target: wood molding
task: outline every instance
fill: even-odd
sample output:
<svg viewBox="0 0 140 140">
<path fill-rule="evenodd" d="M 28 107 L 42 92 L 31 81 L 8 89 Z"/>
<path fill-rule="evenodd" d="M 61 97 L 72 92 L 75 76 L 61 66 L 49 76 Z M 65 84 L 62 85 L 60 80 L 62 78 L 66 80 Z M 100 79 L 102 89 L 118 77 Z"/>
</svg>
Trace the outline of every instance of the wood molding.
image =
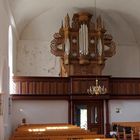
<svg viewBox="0 0 140 140">
<path fill-rule="evenodd" d="M 139 100 L 140 99 L 140 95 L 128 95 L 130 96 L 126 95 L 121 95 L 123 96 L 119 95 L 117 96 L 110 96 L 110 100 Z"/>
<path fill-rule="evenodd" d="M 16 95 L 11 95 L 13 101 L 14 100 L 69 100 L 69 96 L 67 95 L 63 96 L 65 95 L 58 95 L 60 96 L 56 95 L 20 95 L 16 94 L 18 95 L 14 94 Z"/>
</svg>

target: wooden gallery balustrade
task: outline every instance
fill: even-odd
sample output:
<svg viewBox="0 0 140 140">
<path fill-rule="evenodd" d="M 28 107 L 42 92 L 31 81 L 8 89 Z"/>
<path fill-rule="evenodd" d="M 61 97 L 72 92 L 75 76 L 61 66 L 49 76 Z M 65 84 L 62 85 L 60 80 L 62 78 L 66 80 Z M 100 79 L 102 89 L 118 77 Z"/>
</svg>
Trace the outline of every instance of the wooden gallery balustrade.
<svg viewBox="0 0 140 140">
<path fill-rule="evenodd" d="M 100 85 L 104 85 L 107 89 L 107 94 L 100 96 L 107 97 L 110 99 L 136 99 L 140 98 L 140 78 L 115 78 L 108 76 L 80 76 L 60 77 L 27 77 L 15 76 L 14 78 L 13 76 L 14 86 L 13 97 L 26 96 L 26 97 L 33 96 L 45 96 L 43 95 L 50 97 L 58 96 L 59 98 L 66 97 L 64 98 L 68 98 L 71 96 L 84 96 L 88 95 L 87 90 L 91 85 L 95 85 L 95 80 L 98 79 Z"/>
</svg>

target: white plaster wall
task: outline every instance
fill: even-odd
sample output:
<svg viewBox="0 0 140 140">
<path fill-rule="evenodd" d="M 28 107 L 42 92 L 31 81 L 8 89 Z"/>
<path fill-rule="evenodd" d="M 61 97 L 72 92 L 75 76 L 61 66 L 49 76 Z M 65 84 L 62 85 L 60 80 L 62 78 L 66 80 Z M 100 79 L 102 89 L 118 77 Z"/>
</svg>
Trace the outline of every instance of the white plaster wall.
<svg viewBox="0 0 140 140">
<path fill-rule="evenodd" d="M 59 76 L 60 70 L 59 58 L 54 56 L 50 52 L 49 42 L 45 41 L 31 40 L 21 40 L 23 41 L 19 41 L 18 47 L 17 62 L 17 71 L 16 75 L 25 76 Z"/>
<path fill-rule="evenodd" d="M 17 38 L 15 32 L 13 30 L 13 68 L 12 69 L 13 75 L 15 75 L 17 70 L 17 65 L 16 67 L 17 63 Z"/>
<path fill-rule="evenodd" d="M 109 119 L 110 117 L 110 123 L 120 121 L 140 121 L 140 111 L 139 107 L 140 105 L 140 101 L 138 100 L 110 100 L 109 103 L 109 110 L 110 114 Z M 118 108 L 120 109 L 120 113 L 116 113 L 116 109 Z"/>
<path fill-rule="evenodd" d="M 55 100 L 50 101 L 46 100 L 29 101 L 25 100 L 14 100 L 12 104 L 12 126 L 13 130 L 21 123 L 22 119 L 22 118 L 26 118 L 27 123 L 62 123 L 68 123 L 68 102 L 64 100 Z"/>
<path fill-rule="evenodd" d="M 4 138 L 1 140 L 8 140 L 11 134 L 11 115 L 9 113 L 9 108 L 10 106 L 9 101 L 10 97 L 9 92 L 9 71 L 7 62 L 5 59 L 3 66 L 2 81 L 2 93 L 3 93 L 2 97 L 3 95 L 2 99 L 3 97 L 2 105 L 3 103 L 2 107 L 3 115 L 2 113 L 3 119 L 3 123 L 2 125 L 4 134 L 3 135 Z"/>
<path fill-rule="evenodd" d="M 3 103 L 2 107 L 3 113 L 0 117 L 0 140 L 7 140 L 9 139 L 10 131 L 10 118 L 7 109 L 8 111 L 8 100 L 9 94 L 8 96 L 9 91 L 8 75 L 8 35 L 9 21 L 8 13 L 7 13 L 5 5 L 5 1 L 4 0 L 0 0 L 0 70 L 1 68 L 0 73 L 0 93 L 4 93 L 3 102 L 1 103 Z"/>
<path fill-rule="evenodd" d="M 23 30 L 18 43 L 17 56 L 17 70 L 16 75 L 31 76 L 59 76 L 60 67 L 59 62 L 59 57 L 58 59 L 50 53 L 50 43 L 53 37 L 54 33 L 58 32 L 61 25 L 61 22 L 64 18 L 67 12 L 72 18 L 73 13 L 83 10 L 85 8 L 71 7 L 68 8 L 64 7 L 57 7 L 55 8 L 51 8 L 41 14 L 30 21 Z M 127 21 L 123 18 L 121 14 L 114 11 L 106 10 L 107 11 L 98 10 L 101 14 L 105 20 L 106 27 L 108 32 L 112 34 L 117 45 L 116 55 L 106 61 L 106 65 L 103 74 L 106 75 L 130 77 L 140 76 L 140 64 L 139 51 L 137 43 L 132 29 Z M 95 13 L 92 8 L 87 8 L 86 11 Z"/>
<path fill-rule="evenodd" d="M 106 61 L 105 67 L 103 71 L 104 76 L 105 75 L 109 75 L 117 77 L 140 77 L 140 55 L 138 46 L 135 44 L 130 44 L 123 46 L 121 45 L 117 46 L 116 51 L 116 55 L 110 58 Z"/>
<path fill-rule="evenodd" d="M 4 124 L 3 117 L 4 116 L 0 115 L 0 140 L 4 140 Z"/>
<path fill-rule="evenodd" d="M 12 113 L 12 129 L 14 130 L 21 122 L 22 118 L 26 118 L 28 124 L 29 123 L 68 123 L 68 102 L 63 100 L 50 101 L 44 100 L 46 101 L 38 100 L 38 101 L 16 100 L 17 101 L 13 101 L 11 113 Z M 109 112 L 110 112 L 109 116 L 110 120 L 110 125 L 112 122 L 119 121 L 140 121 L 140 111 L 138 107 L 140 106 L 140 104 L 139 100 L 110 100 L 109 103 Z M 118 108 L 120 109 L 120 113 L 116 113 L 116 109 Z"/>
</svg>

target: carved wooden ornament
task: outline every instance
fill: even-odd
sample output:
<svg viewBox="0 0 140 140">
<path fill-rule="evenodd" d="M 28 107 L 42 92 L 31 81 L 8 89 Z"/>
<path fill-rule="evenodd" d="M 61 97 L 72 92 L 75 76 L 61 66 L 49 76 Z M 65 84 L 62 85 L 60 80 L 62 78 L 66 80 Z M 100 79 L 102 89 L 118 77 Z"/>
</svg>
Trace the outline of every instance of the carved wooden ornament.
<svg viewBox="0 0 140 140">
<path fill-rule="evenodd" d="M 54 38 L 51 42 L 51 53 L 61 58 L 61 71 L 60 75 L 62 76 L 83 75 L 101 75 L 103 69 L 105 65 L 105 61 L 108 57 L 112 57 L 116 52 L 116 46 L 114 42 L 112 41 L 113 37 L 109 34 L 106 33 L 106 29 L 105 28 L 104 23 L 100 16 L 96 19 L 94 20 L 91 14 L 84 12 L 73 14 L 72 23 L 70 26 L 70 19 L 68 13 L 65 18 L 65 22 L 63 26 L 63 22 L 61 27 L 61 29 L 60 27 L 59 32 L 54 34 Z"/>
</svg>

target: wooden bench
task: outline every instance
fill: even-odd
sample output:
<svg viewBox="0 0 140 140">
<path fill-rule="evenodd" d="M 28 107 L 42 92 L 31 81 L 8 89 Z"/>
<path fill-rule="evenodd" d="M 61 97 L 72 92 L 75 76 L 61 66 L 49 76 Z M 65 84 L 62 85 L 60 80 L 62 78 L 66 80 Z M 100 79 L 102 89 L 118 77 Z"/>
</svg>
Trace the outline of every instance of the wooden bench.
<svg viewBox="0 0 140 140">
<path fill-rule="evenodd" d="M 105 138 L 105 136 L 101 134 L 102 135 L 96 134 L 94 133 L 96 132 L 91 132 L 87 130 L 82 129 L 79 127 L 73 125 L 63 124 L 42 124 L 44 125 L 38 124 L 29 124 L 27 125 L 23 125 L 18 127 L 14 133 L 11 139 L 12 140 L 61 140 L 59 139 L 64 140 L 81 139 L 92 139 L 101 138 Z M 43 131 L 40 130 L 44 129 L 43 130 Z M 47 129 L 48 128 L 50 129 Z M 34 130 L 36 131 L 33 131 Z"/>
<path fill-rule="evenodd" d="M 116 125 L 117 127 L 117 138 L 119 139 L 123 138 L 125 140 L 129 139 L 128 138 L 132 140 L 139 140 L 140 138 L 140 122 L 113 122 L 112 125 Z M 123 132 L 121 132 L 119 131 L 119 127 L 122 127 L 123 128 Z M 130 133 L 127 133 L 126 129 L 129 128 L 131 129 Z"/>
</svg>

